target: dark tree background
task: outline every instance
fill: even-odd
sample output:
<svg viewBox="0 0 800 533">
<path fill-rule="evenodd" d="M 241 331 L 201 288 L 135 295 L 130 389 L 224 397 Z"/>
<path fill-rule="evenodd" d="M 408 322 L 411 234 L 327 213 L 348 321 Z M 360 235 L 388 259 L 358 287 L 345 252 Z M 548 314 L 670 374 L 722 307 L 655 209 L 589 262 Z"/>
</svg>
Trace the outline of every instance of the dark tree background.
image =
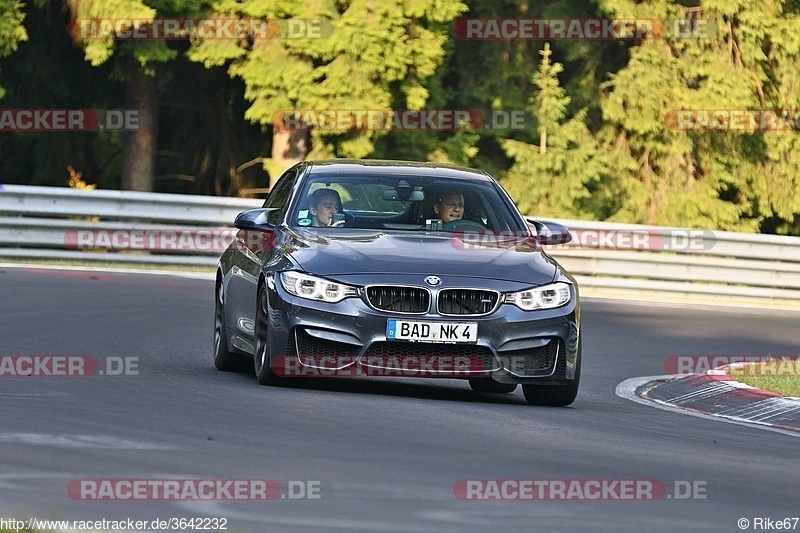
<svg viewBox="0 0 800 533">
<path fill-rule="evenodd" d="M 441 161 L 484 168 L 500 179 L 524 212 L 541 215 L 732 230 L 800 234 L 800 139 L 797 131 L 681 130 L 669 122 L 669 113 L 682 109 L 755 109 L 797 112 L 800 105 L 800 3 L 792 0 L 726 0 L 637 2 L 629 0 L 413 0 L 376 0 L 371 2 L 260 0 L 212 3 L 207 0 L 131 0 L 122 4 L 108 0 L 37 1 L 0 0 L 0 109 L 142 109 L 153 119 L 136 132 L 0 132 L 0 183 L 66 186 L 70 167 L 98 188 L 235 196 L 262 196 L 285 167 L 303 158 L 370 157 Z M 81 18 L 192 18 L 213 16 L 261 20 L 324 19 L 324 38 L 164 41 L 74 40 L 67 31 L 70 21 Z M 524 110 L 528 117 L 524 130 L 430 131 L 333 131 L 287 132 L 275 124 L 276 110 L 469 109 Z M 710 24 L 707 33 L 640 40 L 464 40 L 455 35 L 453 22 L 460 18 L 640 18 Z"/>
</svg>

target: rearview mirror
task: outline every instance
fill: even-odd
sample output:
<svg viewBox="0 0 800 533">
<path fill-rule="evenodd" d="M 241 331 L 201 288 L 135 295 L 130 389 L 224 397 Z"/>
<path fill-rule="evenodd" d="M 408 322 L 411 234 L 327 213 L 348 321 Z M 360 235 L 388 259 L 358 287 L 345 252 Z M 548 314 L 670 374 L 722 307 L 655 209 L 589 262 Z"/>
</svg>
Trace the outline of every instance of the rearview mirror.
<svg viewBox="0 0 800 533">
<path fill-rule="evenodd" d="M 412 201 L 419 202 L 424 200 L 425 196 L 424 192 L 420 190 L 415 190 L 411 191 L 407 198 L 403 199 L 401 195 L 396 189 L 391 188 L 387 189 L 383 192 L 382 199 L 388 201 Z"/>
</svg>

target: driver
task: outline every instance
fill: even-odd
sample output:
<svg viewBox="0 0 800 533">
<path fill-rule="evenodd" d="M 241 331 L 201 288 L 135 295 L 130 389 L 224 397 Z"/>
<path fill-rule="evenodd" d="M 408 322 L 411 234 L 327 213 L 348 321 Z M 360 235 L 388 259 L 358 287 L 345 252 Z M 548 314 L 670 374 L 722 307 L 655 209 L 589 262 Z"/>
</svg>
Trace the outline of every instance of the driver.
<svg viewBox="0 0 800 533">
<path fill-rule="evenodd" d="M 309 197 L 309 211 L 312 217 L 312 225 L 315 227 L 337 227 L 345 223 L 343 220 L 335 222 L 332 221 L 334 214 L 341 212 L 341 200 L 338 192 L 332 189 L 322 188 L 314 191 Z"/>
<path fill-rule="evenodd" d="M 433 206 L 434 211 L 438 217 L 445 223 L 463 219 L 464 214 L 464 198 L 462 194 L 458 192 L 445 192 Z"/>
</svg>

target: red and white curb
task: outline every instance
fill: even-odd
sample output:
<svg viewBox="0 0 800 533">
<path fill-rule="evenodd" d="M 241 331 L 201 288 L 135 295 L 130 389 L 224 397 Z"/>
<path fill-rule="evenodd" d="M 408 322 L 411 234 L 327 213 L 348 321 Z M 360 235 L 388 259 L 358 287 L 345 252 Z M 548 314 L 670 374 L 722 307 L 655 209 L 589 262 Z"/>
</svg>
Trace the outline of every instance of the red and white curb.
<svg viewBox="0 0 800 533">
<path fill-rule="evenodd" d="M 699 374 L 656 376 L 633 378 L 620 383 L 616 390 L 616 395 L 640 403 L 703 417 L 756 427 L 800 437 L 800 398 L 786 397 L 735 381 L 726 371 L 728 365 Z"/>
</svg>

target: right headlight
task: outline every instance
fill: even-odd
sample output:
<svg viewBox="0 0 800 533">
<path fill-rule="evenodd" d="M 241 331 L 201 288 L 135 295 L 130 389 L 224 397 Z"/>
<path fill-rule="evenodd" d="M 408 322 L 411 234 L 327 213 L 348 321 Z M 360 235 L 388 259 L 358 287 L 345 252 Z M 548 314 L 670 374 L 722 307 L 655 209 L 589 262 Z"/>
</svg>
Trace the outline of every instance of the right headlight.
<svg viewBox="0 0 800 533">
<path fill-rule="evenodd" d="M 557 282 L 552 284 L 511 293 L 505 293 L 505 303 L 513 304 L 523 310 L 528 311 L 543 309 L 550 309 L 562 306 L 569 302 L 571 298 L 571 290 L 569 284 L 562 282 Z"/>
<path fill-rule="evenodd" d="M 281 281 L 284 288 L 290 293 L 296 296 L 307 299 L 335 303 L 347 298 L 357 296 L 357 289 L 351 286 L 338 283 L 314 276 L 294 271 L 285 271 L 280 274 Z"/>
</svg>

